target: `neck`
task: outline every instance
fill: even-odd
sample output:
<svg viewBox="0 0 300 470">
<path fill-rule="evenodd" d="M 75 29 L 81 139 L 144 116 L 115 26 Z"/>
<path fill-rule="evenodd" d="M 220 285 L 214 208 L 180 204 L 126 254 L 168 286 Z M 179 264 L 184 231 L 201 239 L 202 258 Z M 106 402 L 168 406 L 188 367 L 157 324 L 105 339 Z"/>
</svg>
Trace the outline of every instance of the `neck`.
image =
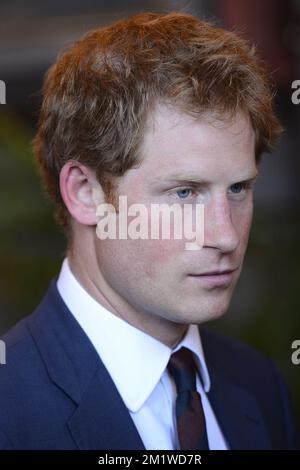
<svg viewBox="0 0 300 470">
<path fill-rule="evenodd" d="M 84 289 L 101 305 L 115 315 L 130 324 L 134 327 L 153 337 L 173 350 L 187 333 L 188 325 L 176 323 L 162 317 L 146 312 L 138 311 L 125 300 L 118 295 L 105 281 L 95 261 L 95 257 L 87 257 L 85 252 L 84 257 L 77 256 L 73 251 L 68 251 L 68 259 L 70 268 L 73 274 Z"/>
</svg>

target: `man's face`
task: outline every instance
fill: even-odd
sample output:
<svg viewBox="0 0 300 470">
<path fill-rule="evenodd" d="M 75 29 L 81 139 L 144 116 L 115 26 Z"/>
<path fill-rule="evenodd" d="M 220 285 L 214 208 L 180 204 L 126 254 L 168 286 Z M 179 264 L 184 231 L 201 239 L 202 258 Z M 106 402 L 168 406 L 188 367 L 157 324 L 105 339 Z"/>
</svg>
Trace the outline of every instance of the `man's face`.
<svg viewBox="0 0 300 470">
<path fill-rule="evenodd" d="M 142 147 L 142 165 L 138 168 L 129 170 L 120 181 L 119 195 L 127 196 L 128 206 L 135 203 L 144 204 L 150 213 L 151 204 L 198 204 L 204 204 L 204 246 L 201 250 L 191 251 L 185 249 L 186 239 L 110 240 L 96 240 L 98 266 L 104 279 L 119 299 L 124 300 L 141 315 L 155 315 L 181 324 L 200 323 L 218 317 L 227 310 L 234 288 L 240 274 L 247 245 L 253 207 L 251 183 L 257 172 L 254 153 L 255 139 L 254 131 L 246 118 L 240 114 L 230 121 L 213 122 L 206 119 L 196 120 L 172 108 L 161 106 L 156 109 L 153 120 L 149 120 Z M 230 270 L 229 274 L 222 275 L 206 274 Z"/>
</svg>

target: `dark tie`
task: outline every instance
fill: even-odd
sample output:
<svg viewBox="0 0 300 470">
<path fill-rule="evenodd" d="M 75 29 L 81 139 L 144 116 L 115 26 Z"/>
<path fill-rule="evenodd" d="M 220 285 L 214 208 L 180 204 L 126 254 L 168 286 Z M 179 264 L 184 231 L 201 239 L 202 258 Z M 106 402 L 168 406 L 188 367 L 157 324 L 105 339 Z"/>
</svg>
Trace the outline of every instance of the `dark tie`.
<svg viewBox="0 0 300 470">
<path fill-rule="evenodd" d="M 177 429 L 180 447 L 181 450 L 209 450 L 208 443 L 205 418 L 200 395 L 196 390 L 196 369 L 193 354 L 191 351 L 184 347 L 172 354 L 168 366 L 168 368 L 175 382 L 177 391 L 176 406 L 176 411 Z"/>
</svg>

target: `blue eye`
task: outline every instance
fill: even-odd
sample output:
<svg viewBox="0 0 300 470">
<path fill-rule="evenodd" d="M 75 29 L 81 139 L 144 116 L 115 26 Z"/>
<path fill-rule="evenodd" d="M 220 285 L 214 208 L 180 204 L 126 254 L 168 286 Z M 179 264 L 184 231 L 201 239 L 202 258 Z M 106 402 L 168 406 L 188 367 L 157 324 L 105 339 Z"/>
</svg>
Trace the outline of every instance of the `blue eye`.
<svg viewBox="0 0 300 470">
<path fill-rule="evenodd" d="M 247 183 L 236 183 L 230 186 L 230 188 L 231 192 L 235 194 L 239 194 L 244 190 L 248 188 Z"/>
<path fill-rule="evenodd" d="M 230 189 L 231 191 L 236 194 L 240 193 L 243 188 L 244 190 L 244 188 L 243 184 L 239 183 L 236 183 L 232 185 L 231 184 Z"/>
<path fill-rule="evenodd" d="M 189 188 L 185 188 L 183 189 L 177 190 L 176 193 L 179 197 L 181 199 L 186 199 L 190 194 L 192 190 Z"/>
<path fill-rule="evenodd" d="M 229 191 L 232 193 L 230 194 L 239 195 L 246 195 L 246 192 L 251 189 L 252 189 L 254 181 L 252 180 L 248 181 L 240 182 L 234 184 L 230 186 Z"/>
</svg>

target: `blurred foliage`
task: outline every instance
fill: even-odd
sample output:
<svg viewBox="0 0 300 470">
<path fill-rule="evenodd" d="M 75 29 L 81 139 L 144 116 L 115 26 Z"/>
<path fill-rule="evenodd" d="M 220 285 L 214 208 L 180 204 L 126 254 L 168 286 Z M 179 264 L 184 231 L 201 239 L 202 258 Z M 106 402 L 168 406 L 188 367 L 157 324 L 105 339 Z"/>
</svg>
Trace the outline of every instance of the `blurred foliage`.
<svg viewBox="0 0 300 470">
<path fill-rule="evenodd" d="M 5 115 L 0 113 L 0 179 L 1 189 L 0 208 L 1 212 L 0 225 L 1 242 L 0 247 L 0 333 L 12 326 L 19 318 L 30 313 L 38 303 L 46 289 L 52 276 L 58 273 L 65 248 L 65 240 L 53 223 L 51 206 L 43 194 L 35 169 L 31 146 L 33 135 L 24 123 L 13 114 L 9 114 L 6 106 Z M 295 214 L 281 215 L 268 213 L 255 219 L 244 270 L 229 312 L 224 318 L 212 323 L 212 327 L 245 341 L 273 358 L 282 370 L 292 392 L 299 423 L 300 421 L 300 368 L 291 363 L 291 344 L 294 339 L 300 339 L 300 298 L 298 291 L 300 284 L 300 250 L 297 236 L 300 232 L 299 218 Z"/>
<path fill-rule="evenodd" d="M 26 125 L 5 107 L 5 113 L 0 112 L 0 186 L 1 190 L 0 205 L 1 216 L 0 223 L 0 328 L 2 332 L 13 324 L 21 317 L 31 312 L 41 297 L 48 284 L 50 278 L 57 273 L 64 250 L 64 240 L 54 225 L 51 213 L 51 205 L 43 195 L 37 174 L 34 167 L 34 160 L 31 147 L 31 143 L 33 136 Z"/>
</svg>

